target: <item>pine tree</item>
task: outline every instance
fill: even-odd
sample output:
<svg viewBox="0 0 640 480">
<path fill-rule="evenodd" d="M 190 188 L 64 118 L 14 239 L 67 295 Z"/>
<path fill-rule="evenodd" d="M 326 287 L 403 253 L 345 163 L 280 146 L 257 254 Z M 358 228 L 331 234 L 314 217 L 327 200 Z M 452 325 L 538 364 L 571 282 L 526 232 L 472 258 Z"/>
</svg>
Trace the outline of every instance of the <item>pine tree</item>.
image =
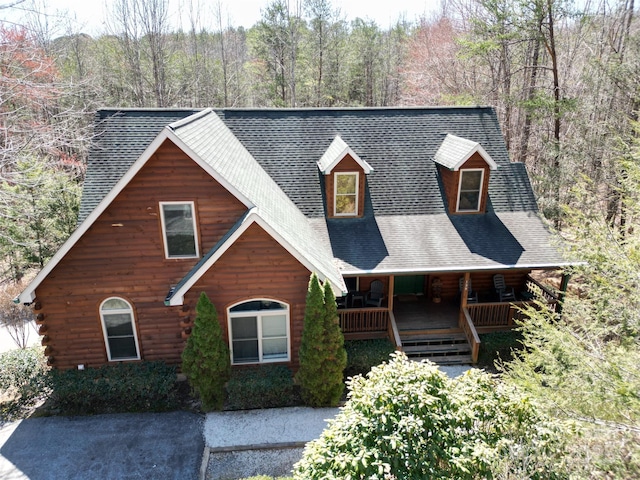
<svg viewBox="0 0 640 480">
<path fill-rule="evenodd" d="M 296 379 L 301 388 L 302 400 L 308 405 L 313 407 L 328 406 L 335 406 L 339 400 L 343 390 L 343 371 L 346 365 L 346 353 L 343 346 L 344 341 L 338 324 L 334 293 L 326 294 L 326 289 L 331 287 L 326 284 L 324 293 L 316 274 L 312 273 L 310 280 L 306 301 L 304 326 L 299 356 L 300 364 Z"/>
<path fill-rule="evenodd" d="M 192 333 L 182 354 L 182 369 L 194 391 L 198 393 L 204 410 L 222 409 L 224 400 L 224 387 L 230 376 L 230 359 L 228 346 L 224 340 L 215 307 L 203 291 L 196 307 L 196 316 Z"/>
</svg>

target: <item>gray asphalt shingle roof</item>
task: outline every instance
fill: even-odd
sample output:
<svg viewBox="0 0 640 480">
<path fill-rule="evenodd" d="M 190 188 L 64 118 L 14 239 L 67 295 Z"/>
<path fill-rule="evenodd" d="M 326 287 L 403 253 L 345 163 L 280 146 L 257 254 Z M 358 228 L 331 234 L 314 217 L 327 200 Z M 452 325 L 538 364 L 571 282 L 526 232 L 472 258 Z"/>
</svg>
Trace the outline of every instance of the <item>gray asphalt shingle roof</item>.
<svg viewBox="0 0 640 480">
<path fill-rule="evenodd" d="M 489 107 L 449 107 L 443 108 L 303 109 L 260 110 L 228 109 L 214 111 L 274 182 L 268 184 L 249 175 L 237 178 L 238 187 L 261 208 L 273 197 L 278 205 L 285 205 L 283 191 L 292 203 L 284 209 L 296 206 L 295 222 L 306 221 L 312 226 L 316 241 L 325 244 L 321 249 L 332 249 L 334 260 L 345 272 L 440 271 L 450 269 L 472 269 L 563 265 L 564 261 L 552 244 L 552 238 L 537 213 L 537 205 L 524 165 L 510 162 L 495 113 Z M 90 155 L 80 217 L 85 218 L 164 127 L 199 110 L 101 110 L 97 115 L 96 130 L 100 134 Z M 448 134 L 479 143 L 499 167 L 490 176 L 488 210 L 485 215 L 448 216 L 434 157 Z M 324 179 L 317 165 L 338 135 L 359 157 L 374 169 L 366 178 L 365 216 L 361 219 L 325 219 Z M 238 153 L 224 153 L 225 145 L 211 142 L 201 125 L 191 131 L 176 129 L 177 134 L 205 156 L 223 154 L 215 163 L 223 176 L 234 176 L 234 163 L 227 160 Z M 272 221 L 280 222 L 287 213 L 269 205 Z"/>
</svg>

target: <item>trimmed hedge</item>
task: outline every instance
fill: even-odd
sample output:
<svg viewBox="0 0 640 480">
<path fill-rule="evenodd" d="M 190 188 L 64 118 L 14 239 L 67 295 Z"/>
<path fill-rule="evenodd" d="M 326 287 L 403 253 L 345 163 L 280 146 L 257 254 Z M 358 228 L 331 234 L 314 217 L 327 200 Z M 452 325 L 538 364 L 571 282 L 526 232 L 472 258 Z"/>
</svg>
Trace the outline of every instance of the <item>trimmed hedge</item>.
<svg viewBox="0 0 640 480">
<path fill-rule="evenodd" d="M 285 366 L 277 365 L 265 365 L 238 370 L 234 370 L 226 387 L 228 396 L 227 401 L 227 409 L 232 410 L 274 408 L 301 405 L 301 401 L 298 388 L 294 385 L 293 376 L 291 370 Z"/>
<path fill-rule="evenodd" d="M 176 368 L 160 362 L 143 362 L 112 365 L 82 370 L 52 370 L 49 374 L 49 381 L 52 392 L 50 397 L 61 414 L 71 415 L 76 414 L 88 414 L 157 411 L 165 411 L 177 408 L 178 402 L 176 387 Z"/>
<path fill-rule="evenodd" d="M 389 355 L 395 351 L 393 344 L 387 339 L 372 339 L 370 340 L 353 340 L 345 342 L 345 348 L 347 352 L 347 366 L 344 373 L 346 378 L 358 375 L 364 375 L 370 371 L 372 367 L 389 360 Z"/>
</svg>

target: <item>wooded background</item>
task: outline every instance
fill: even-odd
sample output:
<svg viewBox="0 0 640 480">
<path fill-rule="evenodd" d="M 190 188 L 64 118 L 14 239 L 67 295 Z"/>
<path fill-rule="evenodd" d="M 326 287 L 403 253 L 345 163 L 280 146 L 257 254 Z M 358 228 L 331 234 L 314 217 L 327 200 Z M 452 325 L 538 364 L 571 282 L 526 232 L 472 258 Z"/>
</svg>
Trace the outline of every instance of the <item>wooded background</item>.
<svg viewBox="0 0 640 480">
<path fill-rule="evenodd" d="M 262 12 L 261 20 L 249 29 L 227 24 L 220 3 L 199 10 L 193 0 L 184 2 L 190 28 L 175 30 L 169 18 L 167 0 L 115 0 L 105 22 L 105 33 L 92 37 L 72 29 L 70 19 L 45 15 L 44 0 L 3 1 L 0 12 L 19 6 L 31 11 L 20 25 L 3 22 L 0 31 L 0 251 L 6 265 L 1 278 L 18 278 L 26 268 L 42 265 L 75 227 L 75 215 L 87 152 L 91 141 L 93 114 L 98 107 L 306 107 L 445 105 L 495 105 L 512 160 L 526 163 L 543 213 L 558 230 L 562 228 L 563 206 L 572 203 L 571 187 L 581 175 L 594 179 L 594 192 L 604 203 L 604 214 L 611 223 L 624 228 L 628 221 L 614 175 L 615 161 L 633 136 L 640 96 L 640 38 L 633 0 L 572 2 L 565 0 L 444 0 L 438 13 L 415 22 L 401 20 L 387 29 L 370 20 L 344 18 L 329 0 L 272 0 Z"/>
</svg>

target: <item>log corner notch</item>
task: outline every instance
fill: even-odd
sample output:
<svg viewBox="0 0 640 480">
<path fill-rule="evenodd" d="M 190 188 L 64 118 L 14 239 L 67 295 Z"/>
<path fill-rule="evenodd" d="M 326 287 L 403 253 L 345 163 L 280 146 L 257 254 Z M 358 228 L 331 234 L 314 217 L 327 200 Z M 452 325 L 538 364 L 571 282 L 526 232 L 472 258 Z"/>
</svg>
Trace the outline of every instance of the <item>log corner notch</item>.
<svg viewBox="0 0 640 480">
<path fill-rule="evenodd" d="M 192 332 L 193 324 L 191 313 L 191 309 L 190 305 L 186 304 L 181 307 L 179 314 L 179 325 L 181 329 L 181 339 L 187 340 Z"/>
</svg>

